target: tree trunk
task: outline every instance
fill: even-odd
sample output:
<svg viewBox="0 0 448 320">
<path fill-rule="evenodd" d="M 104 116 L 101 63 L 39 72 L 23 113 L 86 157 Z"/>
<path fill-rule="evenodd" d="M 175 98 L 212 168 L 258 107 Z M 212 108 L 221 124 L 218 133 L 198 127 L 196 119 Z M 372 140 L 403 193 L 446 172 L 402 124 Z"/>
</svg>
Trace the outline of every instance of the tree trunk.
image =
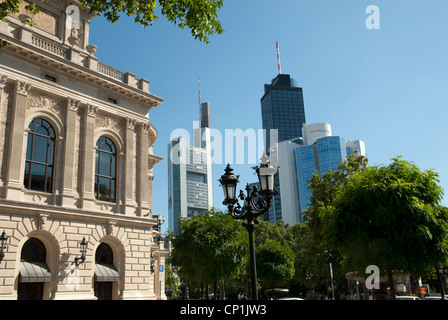
<svg viewBox="0 0 448 320">
<path fill-rule="evenodd" d="M 395 290 L 393 276 L 393 272 L 389 270 L 390 271 L 386 271 L 388 278 L 389 285 L 390 289 L 391 300 L 395 300 Z"/>
<path fill-rule="evenodd" d="M 215 280 L 213 284 L 214 288 L 214 300 L 217 300 L 217 283 Z"/>
</svg>

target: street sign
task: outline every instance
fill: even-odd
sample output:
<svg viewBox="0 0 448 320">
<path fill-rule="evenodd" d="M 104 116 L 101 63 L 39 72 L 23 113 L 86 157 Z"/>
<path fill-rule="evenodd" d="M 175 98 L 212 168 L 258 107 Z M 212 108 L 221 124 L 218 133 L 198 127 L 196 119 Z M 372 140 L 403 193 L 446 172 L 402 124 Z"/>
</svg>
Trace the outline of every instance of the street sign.
<svg viewBox="0 0 448 320">
<path fill-rule="evenodd" d="M 164 272 L 164 265 L 159 265 L 159 272 Z"/>
</svg>

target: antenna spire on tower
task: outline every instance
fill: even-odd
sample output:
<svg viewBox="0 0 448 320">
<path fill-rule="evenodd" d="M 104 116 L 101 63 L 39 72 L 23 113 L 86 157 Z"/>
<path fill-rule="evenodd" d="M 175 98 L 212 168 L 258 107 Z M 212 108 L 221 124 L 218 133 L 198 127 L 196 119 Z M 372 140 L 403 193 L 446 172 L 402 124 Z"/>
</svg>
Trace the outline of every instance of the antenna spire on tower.
<svg viewBox="0 0 448 320">
<path fill-rule="evenodd" d="M 198 77 L 198 89 L 199 105 L 203 104 L 202 103 L 201 98 L 201 94 L 200 81 L 200 77 Z"/>
<path fill-rule="evenodd" d="M 278 68 L 278 74 L 281 74 L 281 68 L 280 59 L 279 44 L 277 40 L 276 43 L 277 56 Z"/>
</svg>

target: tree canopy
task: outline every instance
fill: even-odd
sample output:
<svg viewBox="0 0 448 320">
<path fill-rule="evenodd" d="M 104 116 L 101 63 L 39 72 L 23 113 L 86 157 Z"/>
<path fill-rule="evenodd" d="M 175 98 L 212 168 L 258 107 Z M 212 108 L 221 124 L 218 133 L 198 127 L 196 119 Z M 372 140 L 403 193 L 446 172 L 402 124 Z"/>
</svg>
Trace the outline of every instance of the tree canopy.
<svg viewBox="0 0 448 320">
<path fill-rule="evenodd" d="M 438 184 L 438 174 L 432 170 L 420 171 L 416 165 L 397 157 L 388 166 L 369 166 L 364 170 L 353 174 L 346 184 L 337 195 L 331 206 L 322 211 L 326 223 L 324 227 L 325 241 L 341 251 L 346 267 L 356 270 L 364 270 L 369 265 L 376 265 L 392 279 L 392 272 L 397 270 L 420 275 L 435 264 L 446 262 L 448 243 L 447 235 L 448 225 L 447 209 L 439 205 L 443 194 L 442 188 Z"/>
<path fill-rule="evenodd" d="M 135 22 L 145 27 L 149 26 L 159 18 L 156 12 L 157 6 L 162 16 L 182 29 L 186 28 L 190 30 L 192 36 L 197 39 L 206 43 L 210 42 L 210 36 L 216 34 L 220 34 L 224 31 L 217 15 L 223 4 L 223 0 L 146 0 L 130 1 L 108 0 L 79 0 L 78 2 L 81 7 L 88 7 L 91 12 L 96 12 L 99 16 L 103 16 L 111 23 L 117 22 L 122 14 L 134 17 Z M 4 0 L 0 2 L 0 20 L 5 21 L 6 16 L 10 13 L 17 13 L 23 0 Z M 25 7 L 30 13 L 35 14 L 39 12 L 38 8 L 34 4 L 30 3 Z"/>
<path fill-rule="evenodd" d="M 278 241 L 270 239 L 266 239 L 264 243 L 257 247 L 256 251 L 257 263 L 257 271 L 260 281 L 265 284 L 265 287 L 270 287 L 274 289 L 276 285 L 283 285 L 294 276 L 294 260 L 295 256 L 293 250 L 288 246 L 283 245 Z"/>
<path fill-rule="evenodd" d="M 247 236 L 245 230 L 240 223 L 236 221 L 228 215 L 218 210 L 212 208 L 197 214 L 190 218 L 181 219 L 179 223 L 180 234 L 171 233 L 167 239 L 172 242 L 173 249 L 170 254 L 170 262 L 176 268 L 181 278 L 185 278 L 189 281 L 201 285 L 215 284 L 220 280 L 228 279 L 245 266 L 245 260 L 247 256 Z"/>
</svg>

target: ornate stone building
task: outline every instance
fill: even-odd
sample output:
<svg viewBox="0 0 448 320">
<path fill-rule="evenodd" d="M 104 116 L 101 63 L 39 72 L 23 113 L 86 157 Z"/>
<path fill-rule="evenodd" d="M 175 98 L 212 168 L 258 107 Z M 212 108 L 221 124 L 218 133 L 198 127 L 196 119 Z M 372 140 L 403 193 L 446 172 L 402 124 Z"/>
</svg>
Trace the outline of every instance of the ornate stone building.
<svg viewBox="0 0 448 320">
<path fill-rule="evenodd" d="M 0 262 L 0 299 L 165 299 L 163 271 L 159 271 L 159 266 L 163 265 L 166 253 L 153 228 L 158 222 L 152 211 L 153 166 L 163 159 L 153 154 L 153 145 L 157 137 L 157 130 L 149 121 L 149 111 L 164 101 L 149 92 L 149 81 L 102 64 L 94 55 L 97 47 L 89 44 L 89 24 L 94 15 L 76 5 L 76 1 L 59 0 L 46 2 L 35 1 L 41 12 L 31 18 L 35 23 L 32 27 L 25 22 L 30 18 L 22 5 L 22 11 L 7 18 L 8 22 L 0 22 L 0 38 L 7 41 L 7 46 L 0 49 L 0 230 L 7 238 L 3 258 Z"/>
</svg>

